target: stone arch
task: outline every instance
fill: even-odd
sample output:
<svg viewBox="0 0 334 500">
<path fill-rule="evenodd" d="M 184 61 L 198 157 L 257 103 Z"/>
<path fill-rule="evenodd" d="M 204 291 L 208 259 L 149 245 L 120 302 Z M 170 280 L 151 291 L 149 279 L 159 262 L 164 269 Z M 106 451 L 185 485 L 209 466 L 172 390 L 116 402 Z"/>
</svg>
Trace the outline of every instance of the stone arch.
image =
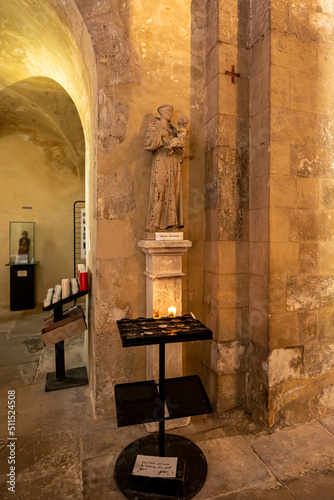
<svg viewBox="0 0 334 500">
<path fill-rule="evenodd" d="M 33 77 L 13 83 L 0 91 L 0 148 L 2 160 L 3 192 L 0 201 L 2 215 L 1 232 L 7 238 L 8 222 L 15 220 L 25 221 L 30 220 L 35 222 L 37 230 L 35 240 L 37 252 L 35 258 L 41 262 L 36 275 L 36 298 L 38 304 L 44 300 L 47 289 L 59 282 L 62 276 L 73 276 L 73 239 L 72 204 L 78 199 L 84 198 L 85 184 L 85 143 L 83 129 L 77 109 L 71 98 L 64 88 L 52 79 L 43 77 Z M 7 285 L 0 289 L 1 302 L 5 304 L 9 301 Z M 7 258 L 7 245 L 1 245 L 2 260 Z M 4 282 L 8 281 L 8 272 L 4 276 Z M 59 265 L 53 266 L 56 258 Z M 28 211 L 21 206 L 31 207 Z M 15 255 L 15 248 L 11 248 Z"/>
<path fill-rule="evenodd" d="M 42 77 L 51 79 L 63 87 L 71 98 L 77 108 L 81 121 L 85 139 L 86 191 L 87 209 L 90 214 L 95 189 L 94 178 L 95 149 L 96 111 L 96 74 L 95 58 L 91 40 L 81 15 L 74 0 L 70 0 L 65 4 L 59 0 L 36 0 L 32 2 L 25 2 L 21 0 L 13 0 L 13 2 L 1 2 L 0 7 L 0 24 L 1 40 L 0 63 L 0 90 L 12 85 L 17 82 L 36 77 Z M 89 222 L 93 230 L 93 218 L 89 216 Z"/>
<path fill-rule="evenodd" d="M 35 0 L 28 2 L 21 0 L 14 0 L 10 2 L 0 2 L 0 91 L 2 96 L 13 101 L 15 93 L 29 87 L 37 91 L 38 87 L 49 86 L 49 91 L 58 92 L 72 101 L 80 118 L 84 139 L 84 150 L 85 186 L 87 210 L 87 225 L 92 235 L 94 231 L 94 222 L 93 211 L 96 187 L 95 182 L 97 112 L 96 70 L 95 57 L 91 39 L 84 21 L 75 1 L 49 0 Z M 23 101 L 27 110 L 32 104 L 29 99 Z M 92 265 L 92 253 L 88 253 L 88 265 Z M 7 128 L 15 125 L 8 122 L 0 128 Z M 4 241 L 9 236 L 4 230 L 2 234 Z M 71 153 L 71 146 L 67 140 L 68 153 Z M 0 277 L 0 283 L 6 285 Z M 60 127 L 56 133 L 61 133 Z M 78 169 L 82 169 L 82 164 Z"/>
</svg>

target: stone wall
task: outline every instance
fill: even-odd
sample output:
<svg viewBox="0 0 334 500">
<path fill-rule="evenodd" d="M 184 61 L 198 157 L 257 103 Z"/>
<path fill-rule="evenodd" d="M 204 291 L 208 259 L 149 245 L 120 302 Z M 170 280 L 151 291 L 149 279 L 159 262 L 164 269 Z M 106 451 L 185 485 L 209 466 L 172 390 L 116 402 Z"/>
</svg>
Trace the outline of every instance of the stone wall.
<svg viewBox="0 0 334 500">
<path fill-rule="evenodd" d="M 270 215 L 270 324 L 269 393 L 270 423 L 288 423 L 317 417 L 334 410 L 333 389 L 334 378 L 332 352 L 334 344 L 333 329 L 333 273 L 334 269 L 333 248 L 333 167 L 333 94 L 334 61 L 333 3 L 326 1 L 297 3 L 288 1 L 273 1 L 271 13 L 271 76 Z"/>
<path fill-rule="evenodd" d="M 206 223 L 204 273 L 204 298 L 206 321 L 214 333 L 214 342 L 203 353 L 204 372 L 207 386 L 218 411 L 247 402 L 255 416 L 272 425 L 280 425 L 311 419 L 333 411 L 333 371 L 332 354 L 334 343 L 332 331 L 334 289 L 333 284 L 334 253 L 332 249 L 333 233 L 333 174 L 332 163 L 334 47 L 333 42 L 333 4 L 327 1 L 297 3 L 288 0 L 225 2 L 210 0 L 207 4 L 206 99 Z M 234 86 L 225 73 L 233 63 L 240 76 Z"/>
<path fill-rule="evenodd" d="M 214 336 L 212 344 L 203 346 L 203 376 L 212 401 L 219 412 L 245 402 L 245 374 L 248 369 L 248 341 L 249 269 L 248 265 L 249 241 L 249 93 L 250 52 L 248 44 L 249 24 L 248 2 L 209 0 L 207 6 L 206 65 L 206 110 L 205 207 L 206 220 L 204 264 L 204 303 L 206 324 L 212 329 Z M 232 65 L 240 76 L 235 76 L 235 83 L 224 71 L 232 71 Z"/>
<path fill-rule="evenodd" d="M 145 379 L 145 348 L 123 349 L 121 345 L 116 324 L 117 318 L 145 316 L 145 258 L 136 243 L 144 237 L 152 153 L 144 151 L 144 136 L 149 123 L 155 118 L 159 104 L 168 103 L 174 106 L 174 124 L 181 113 L 190 117 L 191 129 L 188 148 L 182 168 L 185 205 L 192 207 L 186 211 L 185 238 L 198 238 L 193 253 L 184 260 L 184 271 L 189 267 L 190 283 L 184 283 L 184 311 L 191 310 L 200 317 L 202 308 L 201 297 L 202 272 L 199 264 L 202 260 L 202 244 L 198 236 L 203 228 L 203 198 L 201 194 L 203 173 L 201 123 L 203 112 L 203 80 L 200 62 L 203 49 L 200 42 L 203 35 L 202 3 L 181 0 L 152 2 L 148 0 L 121 1 L 117 0 L 94 2 L 86 0 L 76 0 L 91 37 L 97 64 L 98 104 L 98 133 L 96 166 L 97 178 L 96 209 L 94 224 L 96 228 L 96 243 L 92 267 L 91 326 L 91 347 L 93 394 L 97 416 L 114 415 L 113 388 L 116 383 Z M 185 349 L 186 372 L 195 371 L 192 360 L 200 357 L 196 349 L 194 353 Z"/>
</svg>

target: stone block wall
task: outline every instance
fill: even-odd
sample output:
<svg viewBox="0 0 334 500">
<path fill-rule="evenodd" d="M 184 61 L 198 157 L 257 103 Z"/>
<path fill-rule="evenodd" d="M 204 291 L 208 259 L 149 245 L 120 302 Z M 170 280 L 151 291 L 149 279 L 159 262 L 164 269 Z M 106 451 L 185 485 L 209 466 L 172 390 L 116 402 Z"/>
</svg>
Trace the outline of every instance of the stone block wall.
<svg viewBox="0 0 334 500">
<path fill-rule="evenodd" d="M 333 4 L 325 0 L 298 3 L 287 0 L 252 0 L 248 2 L 222 2 L 211 0 L 207 2 L 206 79 L 206 157 L 205 164 L 206 224 L 204 266 L 204 290 L 205 320 L 215 333 L 212 345 L 203 352 L 204 374 L 218 412 L 247 401 L 256 416 L 273 426 L 308 420 L 334 411 L 333 330 L 334 281 L 333 220 L 333 101 L 334 53 Z M 233 63 L 241 77 L 234 86 L 225 73 Z"/>
<path fill-rule="evenodd" d="M 250 339 L 249 354 L 250 363 L 247 378 L 247 402 L 259 418 L 266 421 L 268 417 L 268 352 L 269 330 L 269 254 L 270 200 L 269 196 L 270 172 L 270 91 L 270 1 L 252 1 L 250 5 L 250 46 L 251 62 L 250 105 L 250 141 L 251 145 L 250 164 L 250 251 L 249 255 L 250 263 L 249 338 Z"/>
<path fill-rule="evenodd" d="M 287 424 L 324 415 L 334 409 L 333 322 L 334 282 L 333 219 L 333 89 L 334 63 L 333 4 L 327 0 L 296 2 L 289 0 L 248 0 L 166 1 L 135 0 L 130 2 L 76 0 L 91 37 L 97 63 L 98 119 L 96 162 L 96 209 L 94 216 L 91 310 L 91 367 L 96 416 L 113 415 L 112 395 L 114 383 L 144 379 L 145 353 L 142 349 L 121 349 L 115 321 L 122 317 L 144 315 L 144 257 L 136 245 L 143 235 L 151 156 L 142 149 L 145 130 L 162 102 L 174 104 L 176 117 L 183 112 L 192 118 L 189 146 L 183 166 L 186 219 L 193 250 L 186 259 L 188 278 L 184 285 L 185 310 L 192 310 L 213 330 L 214 340 L 202 345 L 203 379 L 215 408 L 220 412 L 248 402 L 257 416 L 270 424 Z M 184 358 L 195 373 L 200 362 L 197 347 L 187 346 Z M 235 83 L 227 73 L 234 66 Z M 205 61 L 202 61 L 205 30 Z M 205 86 L 205 114 L 203 118 Z"/>
<path fill-rule="evenodd" d="M 205 323 L 213 330 L 214 338 L 211 346 L 207 342 L 203 347 L 204 378 L 212 401 L 219 412 L 237 406 L 245 401 L 245 373 L 248 368 L 248 334 L 249 268 L 248 263 L 249 241 L 249 104 L 249 67 L 250 63 L 248 41 L 249 23 L 248 2 L 209 0 L 207 4 L 206 63 L 206 111 L 205 206 L 206 224 L 204 248 L 204 290 L 203 294 Z M 235 84 L 225 71 L 231 71 L 233 66 L 240 77 L 235 77 Z"/>
<path fill-rule="evenodd" d="M 270 423 L 289 423 L 317 417 L 334 410 L 333 387 L 334 378 L 332 354 L 334 344 L 333 323 L 333 273 L 334 269 L 333 248 L 333 152 L 333 87 L 334 67 L 331 63 L 334 55 L 333 4 L 327 1 L 295 3 L 296 2 L 274 0 L 271 9 L 271 93 L 270 98 L 271 112 L 270 135 L 270 313 L 269 399 Z"/>
</svg>

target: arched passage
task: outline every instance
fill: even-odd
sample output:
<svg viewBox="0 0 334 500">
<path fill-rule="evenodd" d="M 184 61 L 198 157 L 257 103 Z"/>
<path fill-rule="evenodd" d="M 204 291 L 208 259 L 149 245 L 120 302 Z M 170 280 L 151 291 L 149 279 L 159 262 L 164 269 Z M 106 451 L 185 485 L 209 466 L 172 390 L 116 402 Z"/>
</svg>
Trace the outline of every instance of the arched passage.
<svg viewBox="0 0 334 500">
<path fill-rule="evenodd" d="M 3 112 L 0 121 L 3 134 L 1 141 L 14 141 L 25 142 L 26 151 L 40 153 L 40 164 L 48 158 L 50 169 L 54 178 L 75 176 L 82 182 L 84 173 L 84 186 L 86 205 L 86 222 L 88 233 L 94 235 L 93 202 L 95 195 L 95 175 L 94 171 L 95 157 L 96 103 L 96 67 L 92 43 L 85 24 L 74 0 L 34 0 L 30 1 L 18 0 L 0 0 L 0 90 L 2 97 Z M 72 104 L 67 108 L 76 116 L 77 130 L 81 129 L 82 137 L 73 143 L 68 134 L 66 112 L 55 108 L 53 112 L 46 103 L 49 96 Z M 0 248 L 8 249 L 8 224 L 0 230 Z M 0 288 L 10 292 L 6 267 L 0 275 Z M 32 119 L 40 122 L 38 141 L 36 136 L 33 144 Z M 16 117 L 20 116 L 27 127 L 27 135 L 22 128 L 18 131 Z M 0 185 L 5 187 L 7 182 L 4 170 L 0 168 Z M 35 148 L 37 143 L 48 142 L 48 148 Z M 92 252 L 87 253 L 87 264 L 91 266 Z M 14 106 L 14 100 L 18 105 L 14 114 L 7 106 Z M 27 152 L 17 163 L 29 160 Z M 37 95 L 44 102 L 37 106 L 35 102 Z M 59 248 L 58 258 L 62 259 L 62 248 Z M 80 159 L 76 157 L 81 142 Z M 46 294 L 42 283 L 40 294 Z M 61 247 L 63 238 L 59 236 L 58 240 Z M 55 284 L 52 276 L 48 276 L 53 282 L 51 286 Z M 55 148 L 50 147 L 53 139 Z M 72 262 L 69 269 L 73 272 Z M 6 114 L 6 121 L 1 120 Z M 58 147 L 62 141 L 63 147 Z M 57 281 L 63 276 L 57 276 Z"/>
<path fill-rule="evenodd" d="M 60 85 L 50 78 L 35 77 L 18 82 L 3 89 L 0 93 L 0 153 L 2 160 L 1 175 L 4 181 L 0 186 L 0 208 L 2 215 L 0 223 L 0 232 L 4 238 L 8 237 L 9 221 L 31 221 L 36 223 L 35 256 L 40 263 L 36 277 L 36 298 L 38 303 L 42 302 L 48 288 L 52 287 L 64 277 L 72 277 L 73 261 L 73 232 L 72 209 L 74 201 L 85 198 L 85 149 L 83 129 L 77 110 L 71 98 Z M 9 300 L 8 290 L 9 270 L 2 268 L 1 273 L 4 286 L 0 287 L 1 304 L 7 304 Z M 1 261 L 8 261 L 8 245 L 0 245 Z"/>
<path fill-rule="evenodd" d="M 33 149 L 41 154 L 39 164 L 47 162 L 56 181 L 66 183 L 66 179 L 76 176 L 80 185 L 85 177 L 86 185 L 80 186 L 86 193 L 88 224 L 92 221 L 89 215 L 91 205 L 90 201 L 94 196 L 93 168 L 94 160 L 94 131 L 95 63 L 90 39 L 75 3 L 70 0 L 65 7 L 59 1 L 37 0 L 28 3 L 21 0 L 13 0 L 13 2 L 0 1 L 0 26 L 1 40 L 0 63 L 0 111 L 1 115 L 0 136 L 3 149 L 6 141 L 24 143 L 27 153 L 21 161 L 27 160 Z M 0 230 L 0 247 L 8 248 L 8 228 Z M 8 186 L 5 169 L 0 172 L 2 186 Z M 0 289 L 7 286 L 3 273 L 0 282 Z M 61 245 L 57 257 L 63 259 Z M 17 199 L 16 208 L 21 205 Z M 18 197 L 22 196 L 22 192 L 18 191 Z M 17 212 L 17 220 L 22 219 Z M 15 152 L 19 152 L 20 148 L 16 148 Z M 22 214 L 26 219 L 27 214 Z"/>
</svg>

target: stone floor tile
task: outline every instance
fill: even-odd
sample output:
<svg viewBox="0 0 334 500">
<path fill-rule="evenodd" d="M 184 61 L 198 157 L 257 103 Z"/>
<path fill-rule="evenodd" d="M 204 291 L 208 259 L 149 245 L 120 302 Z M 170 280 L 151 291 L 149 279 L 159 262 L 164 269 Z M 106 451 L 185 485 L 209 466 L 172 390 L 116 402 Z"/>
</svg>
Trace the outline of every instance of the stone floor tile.
<svg viewBox="0 0 334 500">
<path fill-rule="evenodd" d="M 114 453 L 100 456 L 84 460 L 82 464 L 83 490 L 83 500 L 124 500 L 124 496 L 118 489 L 114 479 L 114 469 L 118 454 Z"/>
<path fill-rule="evenodd" d="M 4 332 L 0 332 L 0 350 L 1 348 L 7 339 L 9 335 L 10 334 L 6 331 Z"/>
<path fill-rule="evenodd" d="M 48 430 L 58 427 L 73 425 L 92 419 L 92 412 L 91 403 L 89 395 L 89 386 L 83 386 L 49 392 L 44 392 L 44 385 L 40 384 L 38 385 L 34 384 L 32 385 L 15 387 L 16 395 L 16 433 L 18 436 L 32 432 Z M 0 406 L 0 437 L 6 436 L 7 396 L 8 389 L 12 389 L 12 386 L 0 388 L 0 400 L 2 403 Z"/>
<path fill-rule="evenodd" d="M 28 309 L 21 311 L 21 313 L 23 317 L 30 316 L 34 316 L 40 314 L 48 314 L 50 313 L 45 313 L 42 311 L 43 307 L 43 303 L 37 303 L 34 309 Z"/>
<path fill-rule="evenodd" d="M 173 429 L 173 427 L 170 432 L 177 435 L 188 437 L 192 440 L 191 435 L 204 432 L 210 431 L 214 429 L 224 429 L 224 436 L 234 436 L 240 434 L 231 422 L 225 423 L 223 424 L 220 418 L 215 414 L 209 414 L 207 415 L 196 415 L 191 417 L 190 424 L 184 427 L 177 428 Z M 172 424 L 173 420 L 170 421 Z"/>
<path fill-rule="evenodd" d="M 331 416 L 320 420 L 321 424 L 324 425 L 324 426 L 330 433 L 334 435 L 334 416 Z"/>
<path fill-rule="evenodd" d="M 70 477 L 61 477 L 53 473 L 42 478 L 38 481 L 28 482 L 22 482 L 18 483 L 15 493 L 8 491 L 5 485 L 0 485 L 0 499 L 5 500 L 82 500 L 82 492 L 81 487 L 74 483 L 73 479 Z"/>
<path fill-rule="evenodd" d="M 85 332 L 83 332 L 81 333 L 76 335 L 65 340 L 65 347 L 79 347 L 84 343 L 85 339 Z"/>
<path fill-rule="evenodd" d="M 0 366 L 4 366 L 28 363 L 38 361 L 43 346 L 40 342 L 40 338 L 37 336 L 30 335 L 32 336 L 24 336 L 14 337 L 8 338 L 1 348 L 0 353 Z M 38 344 L 40 347 L 39 349 L 35 349 Z"/>
<path fill-rule="evenodd" d="M 294 428 L 285 430 L 279 430 L 269 436 L 261 437 L 252 443 L 252 447 L 277 478 L 281 480 L 292 478 L 296 478 L 308 472 L 330 468 L 334 466 L 334 438 L 325 427 L 318 422 L 314 422 L 310 424 L 300 425 Z"/>
<path fill-rule="evenodd" d="M 16 442 L 15 456 L 16 488 L 15 495 L 6 488 L 7 472 L 3 466 L 0 476 L 0 482 L 2 486 L 2 498 L 7 500 L 12 498 L 42 500 L 47 499 L 54 500 L 64 498 L 71 500 L 82 500 L 82 488 L 79 435 L 77 430 L 66 429 L 48 432 L 35 433 L 19 437 Z M 0 463 L 6 463 L 8 455 L 8 447 L 0 449 Z"/>
<path fill-rule="evenodd" d="M 292 494 L 295 500 L 334 500 L 334 469 L 327 472 L 321 471 L 303 476 L 303 477 L 285 481 L 283 482 Z"/>
<path fill-rule="evenodd" d="M 12 365 L 6 366 L 0 366 L 0 375 L 1 385 L 3 386 L 7 385 L 13 387 L 19 385 L 26 385 L 33 384 L 35 379 L 36 374 L 38 365 L 38 361 L 31 363 L 20 364 L 13 366 Z"/>
<path fill-rule="evenodd" d="M 222 495 L 216 496 L 213 498 L 216 500 L 295 500 L 293 496 L 289 493 L 290 492 L 278 483 L 279 482 L 272 483 L 272 482 L 268 485 L 267 483 L 258 485 L 250 489 L 248 488 L 241 491 L 237 491 Z M 193 500 L 197 500 L 196 495 Z"/>
<path fill-rule="evenodd" d="M 28 335 L 28 336 L 36 334 L 41 334 L 44 323 L 44 319 L 45 315 L 37 314 L 38 313 L 32 314 L 28 315 L 23 315 L 19 318 L 19 322 L 17 320 L 11 330 L 11 336 L 17 336 Z"/>
<path fill-rule="evenodd" d="M 113 453 L 119 455 L 121 452 L 127 445 L 143 436 L 147 435 L 147 433 L 144 425 L 139 425 L 117 428 L 116 419 L 105 419 L 91 422 L 88 426 L 82 425 L 82 453 L 83 459 L 91 458 L 99 455 L 103 455 L 109 453 Z"/>
<path fill-rule="evenodd" d="M 217 429 L 210 432 L 198 434 L 193 440 L 203 452 L 207 460 L 208 466 L 208 472 L 207 479 L 204 486 L 197 496 L 196 500 L 205 500 L 213 498 L 219 494 L 226 493 L 265 482 L 269 483 L 274 481 L 273 476 L 245 440 L 242 436 L 225 437 L 223 430 Z"/>
<path fill-rule="evenodd" d="M 22 312 L 14 312 L 10 311 L 7 309 L 1 309 L 0 312 L 0 332 L 4 332 L 11 331 L 14 327 L 18 319 L 22 314 Z"/>
</svg>

